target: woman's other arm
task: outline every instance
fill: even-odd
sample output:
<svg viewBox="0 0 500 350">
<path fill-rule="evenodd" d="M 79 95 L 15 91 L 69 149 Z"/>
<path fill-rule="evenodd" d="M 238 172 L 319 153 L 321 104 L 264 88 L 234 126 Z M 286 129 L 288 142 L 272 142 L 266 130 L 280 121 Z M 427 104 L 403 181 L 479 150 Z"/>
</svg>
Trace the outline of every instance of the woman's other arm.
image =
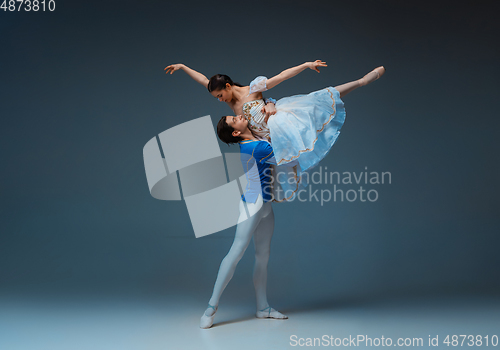
<svg viewBox="0 0 500 350">
<path fill-rule="evenodd" d="M 168 66 L 164 69 L 166 74 L 170 73 L 171 74 L 176 71 L 180 69 L 184 71 L 194 80 L 202 85 L 206 88 L 207 88 L 209 80 L 202 74 L 188 67 L 183 64 L 173 64 Z"/>
<path fill-rule="evenodd" d="M 327 67 L 326 63 L 320 60 L 317 60 L 313 62 L 307 62 L 295 67 L 290 68 L 283 71 L 279 74 L 267 80 L 266 85 L 268 90 L 274 87 L 285 80 L 293 77 L 307 68 L 320 72 L 318 67 Z"/>
</svg>

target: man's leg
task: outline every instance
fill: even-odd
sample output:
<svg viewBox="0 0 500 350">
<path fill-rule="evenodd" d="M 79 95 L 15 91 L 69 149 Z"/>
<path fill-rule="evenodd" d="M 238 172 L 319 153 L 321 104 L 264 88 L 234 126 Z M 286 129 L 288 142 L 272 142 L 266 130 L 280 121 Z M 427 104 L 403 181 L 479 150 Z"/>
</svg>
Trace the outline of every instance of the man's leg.
<svg viewBox="0 0 500 350">
<path fill-rule="evenodd" d="M 234 272 L 238 263 L 241 259 L 248 246 L 257 226 L 262 218 L 264 206 L 262 206 L 262 199 L 260 196 L 256 203 L 246 203 L 247 206 L 250 213 L 256 213 L 238 225 L 237 226 L 234 241 L 228 253 L 222 261 L 219 270 L 214 287 L 212 296 L 209 302 L 209 306 L 203 315 L 209 317 L 215 314 L 221 295 L 234 274 Z M 203 328 L 207 328 L 211 326 L 210 321 L 205 318 L 207 317 L 203 317 L 200 326 Z M 243 202 L 240 202 L 240 215 L 246 215 L 246 213 Z"/>
<path fill-rule="evenodd" d="M 258 226 L 256 227 L 254 235 L 255 255 L 255 260 L 253 280 L 256 293 L 257 307 L 257 317 L 266 318 L 271 318 L 284 319 L 288 317 L 271 308 L 268 303 L 267 298 L 267 269 L 270 253 L 270 249 L 271 241 L 274 229 L 274 214 L 270 203 L 265 203 L 270 207 L 266 211 Z"/>
<path fill-rule="evenodd" d="M 228 253 L 224 258 L 221 263 L 216 281 L 214 287 L 213 293 L 209 303 L 214 306 L 218 305 L 220 297 L 225 288 L 233 276 L 236 266 L 241 259 L 249 244 L 256 227 L 257 227 L 260 218 L 258 213 L 257 213 L 237 226 L 234 241 Z"/>
</svg>

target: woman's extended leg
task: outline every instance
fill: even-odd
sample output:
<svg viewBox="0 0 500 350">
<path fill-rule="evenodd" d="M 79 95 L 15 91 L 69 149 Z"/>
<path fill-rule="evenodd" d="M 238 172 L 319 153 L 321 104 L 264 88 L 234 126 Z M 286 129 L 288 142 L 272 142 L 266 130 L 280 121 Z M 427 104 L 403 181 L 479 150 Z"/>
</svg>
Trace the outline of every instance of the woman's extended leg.
<svg viewBox="0 0 500 350">
<path fill-rule="evenodd" d="M 256 229 L 254 234 L 255 260 L 253 280 L 256 293 L 257 309 L 256 317 L 267 318 L 286 319 L 288 317 L 271 308 L 268 303 L 267 298 L 267 269 L 270 253 L 270 246 L 274 228 L 274 214 L 271 207 L 270 210 L 262 219 Z"/>
<path fill-rule="evenodd" d="M 361 86 L 366 85 L 376 80 L 382 76 L 385 72 L 385 68 L 381 66 L 375 69 L 366 75 L 362 78 L 355 81 L 349 82 L 335 87 L 336 90 L 339 91 L 341 98 L 350 92 Z"/>
</svg>

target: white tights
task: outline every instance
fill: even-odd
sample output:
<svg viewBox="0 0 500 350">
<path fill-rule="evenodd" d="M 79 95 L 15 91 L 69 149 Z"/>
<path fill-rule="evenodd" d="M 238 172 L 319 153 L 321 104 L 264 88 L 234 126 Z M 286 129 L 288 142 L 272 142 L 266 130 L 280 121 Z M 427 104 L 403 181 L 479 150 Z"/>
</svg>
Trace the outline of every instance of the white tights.
<svg viewBox="0 0 500 350">
<path fill-rule="evenodd" d="M 256 294 L 257 310 L 261 310 L 269 307 L 266 291 L 267 283 L 267 268 L 270 252 L 270 245 L 274 227 L 274 213 L 270 202 L 263 202 L 262 198 L 260 195 L 255 203 L 246 203 L 249 212 L 251 217 L 237 225 L 234 241 L 227 255 L 222 260 L 209 304 L 216 307 L 225 288 L 233 276 L 235 270 L 238 263 L 242 257 L 248 246 L 252 237 L 254 238 L 255 254 L 255 262 L 253 276 L 253 281 Z M 240 215 L 246 215 L 244 202 L 240 200 Z M 210 317 L 216 311 L 209 307 L 205 314 Z"/>
</svg>

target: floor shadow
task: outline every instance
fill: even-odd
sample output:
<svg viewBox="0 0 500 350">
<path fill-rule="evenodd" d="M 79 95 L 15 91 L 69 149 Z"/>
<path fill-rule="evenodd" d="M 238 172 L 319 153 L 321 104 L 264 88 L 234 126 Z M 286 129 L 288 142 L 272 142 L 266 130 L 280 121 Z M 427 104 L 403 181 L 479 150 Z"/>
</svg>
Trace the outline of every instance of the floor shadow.
<svg viewBox="0 0 500 350">
<path fill-rule="evenodd" d="M 232 319 L 215 323 L 214 324 L 212 327 L 213 328 L 226 325 L 239 323 L 252 320 L 256 318 L 254 315 L 253 316 L 249 316 L 241 317 L 234 319 Z"/>
<path fill-rule="evenodd" d="M 391 296 L 345 296 L 343 297 L 333 297 L 307 301 L 299 305 L 289 307 L 280 309 L 279 311 L 287 315 L 291 315 L 322 310 L 333 310 L 331 309 L 340 310 L 353 309 L 363 307 L 374 306 L 385 303 L 391 300 Z"/>
</svg>

